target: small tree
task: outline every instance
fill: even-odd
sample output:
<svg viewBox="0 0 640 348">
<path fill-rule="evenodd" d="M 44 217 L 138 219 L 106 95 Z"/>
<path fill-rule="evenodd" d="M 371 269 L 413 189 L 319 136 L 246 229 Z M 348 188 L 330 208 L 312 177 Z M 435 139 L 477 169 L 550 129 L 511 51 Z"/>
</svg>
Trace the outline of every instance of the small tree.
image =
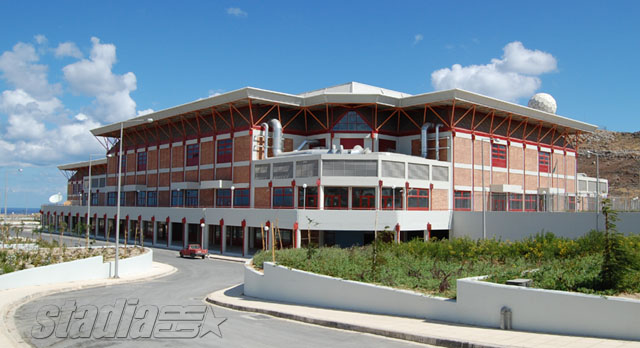
<svg viewBox="0 0 640 348">
<path fill-rule="evenodd" d="M 617 212 L 611 207 L 611 203 L 609 199 L 603 199 L 602 204 L 602 213 L 605 218 L 605 229 L 603 255 L 603 261 L 599 275 L 600 287 L 603 289 L 620 289 L 623 285 L 623 280 L 632 267 L 634 260 L 633 256 L 623 245 L 623 238 L 621 234 L 617 232 L 615 223 L 618 219 Z"/>
<path fill-rule="evenodd" d="M 62 244 L 62 239 L 64 232 L 65 231 L 67 227 L 67 223 L 63 221 L 59 223 L 59 245 L 61 248 Z"/>
</svg>

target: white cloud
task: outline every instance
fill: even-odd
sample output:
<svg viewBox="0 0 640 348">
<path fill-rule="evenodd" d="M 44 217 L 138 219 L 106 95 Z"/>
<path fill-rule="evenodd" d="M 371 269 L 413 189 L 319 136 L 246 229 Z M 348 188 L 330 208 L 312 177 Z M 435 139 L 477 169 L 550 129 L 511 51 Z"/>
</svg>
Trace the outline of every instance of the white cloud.
<svg viewBox="0 0 640 348">
<path fill-rule="evenodd" d="M 54 53 L 57 58 L 70 57 L 77 58 L 79 59 L 83 57 L 83 55 L 74 42 L 65 42 L 64 43 L 60 43 L 56 49 L 55 48 Z"/>
<path fill-rule="evenodd" d="M 46 44 L 48 40 L 45 35 L 40 34 L 38 34 L 34 36 L 34 38 L 38 44 L 43 45 L 41 44 Z"/>
<path fill-rule="evenodd" d="M 102 44 L 98 38 L 91 38 L 93 45 L 89 59 L 84 59 L 68 65 L 63 68 L 65 78 L 74 92 L 96 98 L 94 105 L 95 117 L 99 120 L 109 122 L 117 122 L 131 117 L 136 114 L 136 104 L 129 94 L 137 88 L 136 74 L 130 72 L 120 75 L 112 73 L 112 68 L 116 61 L 116 47 L 112 44 Z"/>
<path fill-rule="evenodd" d="M 434 88 L 438 90 L 457 88 L 463 89 L 505 100 L 514 102 L 523 97 L 530 97 L 541 85 L 541 81 L 538 75 L 554 71 L 557 67 L 557 61 L 551 54 L 537 50 L 530 50 L 524 47 L 521 42 L 516 41 L 508 44 L 503 48 L 504 53 L 501 59 L 492 59 L 490 64 L 462 66 L 456 63 L 450 68 L 445 68 L 434 71 L 431 75 L 431 81 Z"/>
<path fill-rule="evenodd" d="M 417 44 L 424 39 L 424 36 L 421 34 L 416 34 L 414 37 L 413 45 L 416 45 Z"/>
<path fill-rule="evenodd" d="M 238 17 L 247 17 L 248 15 L 248 13 L 239 8 L 227 8 L 227 14 Z"/>
<path fill-rule="evenodd" d="M 61 93 L 61 86 L 58 84 L 51 85 L 48 81 L 47 76 L 48 66 L 36 63 L 39 61 L 39 57 L 35 49 L 31 44 L 27 44 L 20 42 L 13 47 L 12 51 L 5 51 L 0 57 L 0 71 L 4 79 L 10 84 L 25 91 L 29 94 L 37 98 L 48 98 Z"/>
</svg>

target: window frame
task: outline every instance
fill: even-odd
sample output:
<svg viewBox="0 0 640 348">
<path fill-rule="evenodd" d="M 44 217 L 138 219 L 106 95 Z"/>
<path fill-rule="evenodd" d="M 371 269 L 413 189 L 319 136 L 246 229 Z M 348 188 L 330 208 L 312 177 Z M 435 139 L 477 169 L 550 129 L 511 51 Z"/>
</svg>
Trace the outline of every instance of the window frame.
<svg viewBox="0 0 640 348">
<path fill-rule="evenodd" d="M 185 162 L 185 166 L 189 167 L 192 166 L 198 166 L 199 164 L 199 158 L 200 144 L 196 143 L 197 144 L 191 144 L 187 145 L 186 149 Z"/>
<path fill-rule="evenodd" d="M 232 162 L 233 148 L 233 141 L 232 137 L 227 139 L 221 139 L 217 141 L 216 148 L 216 163 L 228 163 Z"/>
<path fill-rule="evenodd" d="M 491 143 L 491 162 L 493 167 L 507 168 L 507 145 L 495 143 Z"/>
<path fill-rule="evenodd" d="M 508 198 L 506 193 L 501 193 L 491 192 L 490 199 L 491 197 L 491 211 L 507 211 L 508 205 Z M 497 209 L 500 208 L 502 209 Z"/>
<path fill-rule="evenodd" d="M 138 191 L 140 192 L 136 192 L 136 206 L 146 206 L 147 201 L 146 200 L 146 191 Z"/>
<path fill-rule="evenodd" d="M 155 191 L 147 191 L 147 207 L 156 207 L 157 205 L 157 192 Z"/>
<path fill-rule="evenodd" d="M 199 194 L 198 190 L 183 190 L 185 191 L 184 196 L 184 206 L 187 207 L 198 207 L 198 202 Z M 192 195 L 195 193 L 195 196 Z"/>
<path fill-rule="evenodd" d="M 549 173 L 551 168 L 550 164 L 551 162 L 551 153 L 542 151 L 538 151 L 538 169 L 540 173 Z"/>
<path fill-rule="evenodd" d="M 329 187 L 324 187 L 324 210 L 349 210 L 348 198 L 349 200 L 349 192 L 348 187 L 338 186 L 333 186 Z M 336 193 L 332 193 L 328 194 L 326 190 L 341 190 Z M 338 202 L 338 205 L 330 204 L 327 203 Z M 344 205 L 342 204 L 344 201 Z"/>
<path fill-rule="evenodd" d="M 272 207 L 278 209 L 293 208 L 294 198 L 294 192 L 293 187 L 289 186 L 285 186 L 281 187 L 273 187 L 272 200 Z"/>
<path fill-rule="evenodd" d="M 376 197 L 375 194 L 375 187 L 351 187 L 351 209 L 356 210 L 374 210 L 375 208 Z M 363 195 L 361 194 L 358 198 L 358 202 L 356 202 L 356 191 L 363 191 L 365 190 L 369 191 L 369 190 L 373 191 L 373 194 L 367 194 Z M 364 206 L 363 203 L 367 203 Z"/>
<path fill-rule="evenodd" d="M 170 199 L 171 207 L 183 207 L 184 205 L 184 194 L 183 190 L 172 190 Z"/>
<path fill-rule="evenodd" d="M 340 116 L 330 129 L 335 133 L 370 133 L 373 129 L 372 127 L 362 115 L 362 114 L 355 110 L 348 110 Z M 354 114 L 358 117 L 354 122 L 350 122 L 349 114 Z M 358 126 L 363 124 L 369 129 L 358 129 Z M 359 122 L 358 119 L 362 121 L 363 122 Z M 340 129 L 335 128 L 339 126 Z M 345 120 L 343 124 L 343 120 Z"/>
<path fill-rule="evenodd" d="M 242 208 L 246 208 L 250 207 L 250 189 L 248 188 L 244 188 L 242 189 L 235 189 L 233 193 L 233 205 L 235 209 L 235 207 Z"/>
<path fill-rule="evenodd" d="M 525 194 L 524 201 L 524 211 L 529 212 L 537 212 L 538 210 L 538 195 L 536 194 Z"/>
<path fill-rule="evenodd" d="M 116 206 L 117 198 L 117 192 L 108 192 L 107 195 L 107 206 Z"/>
<path fill-rule="evenodd" d="M 137 167 L 137 171 L 146 171 L 147 167 L 147 152 L 140 152 L 136 154 Z"/>
<path fill-rule="evenodd" d="M 508 193 L 508 207 L 509 211 L 523 211 L 524 205 L 523 194 L 517 193 Z M 519 204 L 519 208 L 517 207 Z M 516 207 L 513 206 L 515 205 Z"/>
<path fill-rule="evenodd" d="M 455 190 L 454 193 L 454 210 L 459 211 L 471 211 L 472 206 L 471 201 L 471 191 Z M 459 207 L 458 204 L 460 202 L 465 204 L 463 205 L 468 205 L 468 208 L 463 207 Z"/>
<path fill-rule="evenodd" d="M 298 188 L 298 209 L 318 209 L 318 186 L 308 186 L 305 193 L 304 187 L 300 186 Z M 305 198 L 306 195 L 306 202 L 303 202 Z M 311 203 L 309 202 L 315 202 L 315 204 Z"/>
<path fill-rule="evenodd" d="M 216 192 L 216 207 L 231 207 L 231 190 L 229 189 L 217 189 Z"/>
<path fill-rule="evenodd" d="M 426 188 L 409 188 L 407 195 L 407 210 L 419 210 L 426 211 L 430 210 L 430 189 Z M 426 199 L 426 206 L 420 206 L 419 203 L 420 201 Z M 411 202 L 417 200 L 419 206 L 412 206 Z M 426 195 L 422 194 L 426 192 Z"/>
</svg>

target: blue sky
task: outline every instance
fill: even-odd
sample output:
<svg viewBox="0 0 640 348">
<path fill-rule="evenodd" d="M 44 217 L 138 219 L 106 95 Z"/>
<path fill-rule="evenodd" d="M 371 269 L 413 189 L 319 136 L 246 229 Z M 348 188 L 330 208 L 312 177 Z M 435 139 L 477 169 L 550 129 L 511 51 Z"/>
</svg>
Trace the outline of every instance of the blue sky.
<svg viewBox="0 0 640 348">
<path fill-rule="evenodd" d="M 296 93 L 351 81 L 356 81 L 414 94 L 455 86 L 524 104 L 534 92 L 552 93 L 558 103 L 558 114 L 594 124 L 611 130 L 640 131 L 640 117 L 636 106 L 640 56 L 640 3 L 633 1 L 601 2 L 568 2 L 462 1 L 456 2 L 410 1 L 405 2 L 339 1 L 308 2 L 292 1 L 194 1 L 174 2 L 152 1 L 1 1 L 0 8 L 0 171 L 3 182 L 5 169 L 9 174 L 9 206 L 37 207 L 52 194 L 64 190 L 65 180 L 55 165 L 88 159 L 88 154 L 104 151 L 87 130 L 150 110 L 158 110 L 246 86 Z"/>
</svg>

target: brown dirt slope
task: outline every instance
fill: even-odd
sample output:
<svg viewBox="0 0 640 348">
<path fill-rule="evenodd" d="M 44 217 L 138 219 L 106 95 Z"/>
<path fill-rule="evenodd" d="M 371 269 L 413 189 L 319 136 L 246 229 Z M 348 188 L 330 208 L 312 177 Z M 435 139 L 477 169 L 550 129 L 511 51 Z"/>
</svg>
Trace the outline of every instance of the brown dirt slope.
<svg viewBox="0 0 640 348">
<path fill-rule="evenodd" d="M 597 130 L 596 132 L 587 137 L 584 143 L 579 147 L 578 168 L 578 173 L 585 173 L 589 176 L 595 177 L 596 173 L 595 156 L 587 157 L 585 151 L 589 150 L 600 153 L 600 176 L 609 180 L 609 186 L 610 195 L 615 196 L 628 196 L 633 197 L 640 196 L 640 132 L 631 133 L 627 132 L 616 132 L 604 130 Z"/>
</svg>

